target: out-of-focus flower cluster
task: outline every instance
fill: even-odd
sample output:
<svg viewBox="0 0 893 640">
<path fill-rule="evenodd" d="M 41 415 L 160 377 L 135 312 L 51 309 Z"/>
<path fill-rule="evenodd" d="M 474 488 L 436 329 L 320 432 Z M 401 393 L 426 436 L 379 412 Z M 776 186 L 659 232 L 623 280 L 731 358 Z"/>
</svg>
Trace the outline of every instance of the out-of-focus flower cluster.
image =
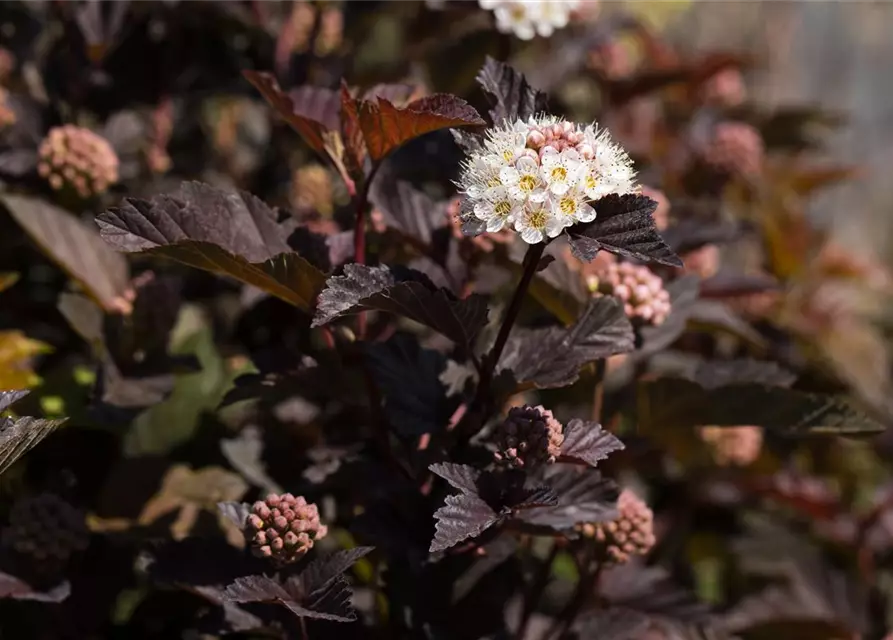
<svg viewBox="0 0 893 640">
<path fill-rule="evenodd" d="M 716 170 L 725 173 L 734 175 L 751 176 L 760 173 L 763 164 L 764 152 L 764 144 L 758 131 L 750 125 L 743 123 L 730 121 L 717 124 L 714 129 L 712 138 L 704 150 L 704 160 Z"/>
<path fill-rule="evenodd" d="M 525 242 L 533 244 L 555 237 L 565 228 L 578 222 L 591 222 L 597 214 L 589 202 L 612 193 L 631 193 L 635 188 L 632 163 L 625 151 L 613 142 L 607 130 L 590 125 L 584 127 L 548 115 L 523 121 L 505 122 L 489 131 L 484 144 L 463 163 L 458 187 L 465 197 L 463 216 L 466 220 L 472 217 L 480 221 L 488 232 L 496 232 L 508 227 L 517 231 Z"/>
<path fill-rule="evenodd" d="M 762 449 L 763 437 L 763 431 L 761 427 L 755 426 L 735 426 L 731 427 L 711 426 L 706 426 L 699 429 L 699 433 L 702 440 L 709 445 L 714 461 L 721 466 L 746 466 L 754 462 L 759 456 Z"/>
<path fill-rule="evenodd" d="M 272 494 L 268 495 L 265 500 L 256 502 L 246 520 L 245 535 L 255 556 L 271 558 L 281 563 L 288 563 L 298 560 L 312 548 L 315 542 L 327 535 L 327 527 L 320 523 L 317 506 L 306 501 L 303 497 L 287 493 L 282 495 Z"/>
<path fill-rule="evenodd" d="M 587 283 L 590 291 L 598 295 L 610 295 L 619 299 L 624 305 L 625 314 L 632 320 L 656 326 L 662 324 L 670 313 L 671 305 L 669 294 L 664 287 L 662 279 L 644 266 L 626 262 L 609 263 L 599 275 L 588 276 Z"/>
<path fill-rule="evenodd" d="M 499 463 L 518 468 L 533 469 L 542 465 L 554 463 L 559 456 L 564 439 L 563 426 L 553 415 L 551 411 L 541 406 L 525 406 L 510 409 L 506 418 L 498 428 L 495 434 L 497 450 L 494 455 L 495 460 Z"/>
<path fill-rule="evenodd" d="M 84 198 L 103 193 L 118 180 L 119 159 L 109 143 L 103 138 L 87 129 L 71 125 L 52 128 L 39 147 L 39 157 L 38 172 L 57 191 L 67 186 Z"/>
<path fill-rule="evenodd" d="M 4 547 L 24 557 L 31 559 L 37 567 L 54 570 L 64 567 L 73 556 L 88 547 L 90 534 L 87 527 L 84 512 L 75 507 L 55 494 L 46 492 L 18 500 L 10 510 L 8 527 L 3 531 L 2 539 Z"/>
<path fill-rule="evenodd" d="M 7 90 L 0 86 L 0 130 L 1 130 L 16 123 L 16 117 L 15 113 L 9 105 L 8 100 L 9 95 Z"/>
<path fill-rule="evenodd" d="M 617 519 L 604 523 L 585 523 L 575 527 L 584 537 L 593 539 L 603 544 L 607 558 L 616 563 L 625 563 L 634 555 L 646 555 L 655 544 L 653 511 L 631 489 L 624 489 L 619 496 L 617 506 L 619 514 Z"/>
<path fill-rule="evenodd" d="M 501 33 L 513 34 L 520 39 L 529 40 L 536 36 L 549 37 L 557 30 L 565 28 L 568 24 L 572 13 L 581 6 L 581 0 L 479 0 L 480 7 L 494 12 L 497 28 Z"/>
</svg>

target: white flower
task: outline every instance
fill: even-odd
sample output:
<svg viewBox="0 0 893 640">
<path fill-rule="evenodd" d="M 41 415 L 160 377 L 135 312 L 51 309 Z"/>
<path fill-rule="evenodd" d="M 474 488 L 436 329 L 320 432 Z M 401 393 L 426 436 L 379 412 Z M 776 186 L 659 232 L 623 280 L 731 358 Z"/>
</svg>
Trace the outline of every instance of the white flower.
<svg viewBox="0 0 893 640">
<path fill-rule="evenodd" d="M 521 210 L 521 203 L 511 198 L 507 190 L 503 187 L 499 187 L 492 190 L 487 197 L 474 204 L 474 216 L 486 223 L 486 230 L 492 233 L 500 231 L 503 227 L 512 223 Z"/>
<path fill-rule="evenodd" d="M 553 238 L 560 234 L 564 227 L 563 222 L 552 215 L 548 208 L 542 205 L 534 205 L 523 208 L 514 220 L 515 230 L 520 233 L 523 240 L 529 244 L 534 244 L 545 241 L 547 237 Z"/>
<path fill-rule="evenodd" d="M 624 150 L 613 142 L 608 131 L 604 129 L 599 131 L 591 125 L 584 130 L 584 141 L 581 147 L 584 157 L 588 158 L 585 164 L 586 168 L 582 176 L 583 187 L 589 198 L 595 200 L 611 193 L 625 194 L 635 191 L 634 179 L 635 175 L 631 160 Z"/>
<path fill-rule="evenodd" d="M 529 244 L 544 242 L 557 236 L 565 228 L 574 224 L 591 222 L 597 215 L 591 202 L 612 193 L 628 193 L 636 191 L 631 160 L 621 147 L 613 143 L 607 131 L 592 126 L 584 127 L 549 116 L 541 115 L 526 121 L 504 122 L 488 131 L 483 145 L 474 149 L 463 165 L 457 188 L 465 196 L 460 208 L 462 221 L 476 220 L 468 228 L 484 226 L 489 233 L 512 227 Z"/>
<path fill-rule="evenodd" d="M 463 163 L 463 178 L 460 183 L 460 187 L 464 187 L 464 192 L 470 199 L 475 200 L 490 197 L 494 190 L 503 186 L 499 176 L 501 169 L 505 166 L 500 157 L 493 155 L 476 156 L 469 162 Z"/>
<path fill-rule="evenodd" d="M 578 222 L 590 222 L 596 218 L 596 211 L 589 203 L 589 196 L 579 186 L 571 189 L 561 195 L 550 194 L 548 204 L 552 215 L 566 227 Z"/>
<path fill-rule="evenodd" d="M 534 6 L 530 7 L 530 11 L 536 32 L 540 37 L 549 37 L 553 34 L 555 30 L 564 28 L 568 25 L 571 11 L 575 9 L 579 3 L 574 1 L 553 0 L 536 2 Z"/>
<path fill-rule="evenodd" d="M 494 11 L 497 29 L 502 33 L 512 33 L 521 40 L 531 40 L 536 34 L 530 5 L 534 2 L 524 2 L 516 1 L 502 3 L 495 7 Z"/>
<path fill-rule="evenodd" d="M 483 9 L 488 10 L 492 10 L 501 4 L 505 4 L 506 0 L 479 0 L 479 6 Z"/>
<path fill-rule="evenodd" d="M 523 156 L 512 166 L 501 168 L 499 176 L 501 181 L 513 199 L 523 202 L 528 201 L 535 203 L 542 203 L 547 196 L 546 186 L 540 175 L 540 164 L 530 156 Z"/>
<path fill-rule="evenodd" d="M 581 177 L 581 171 L 584 167 L 579 153 L 573 149 L 566 149 L 560 152 L 556 151 L 554 147 L 546 147 L 543 151 L 541 157 L 541 174 L 548 186 L 550 192 L 556 195 L 562 195 L 572 188 Z"/>
<path fill-rule="evenodd" d="M 485 148 L 492 154 L 500 157 L 503 163 L 507 165 L 514 163 L 524 152 L 527 141 L 527 135 L 531 126 L 519 120 L 508 127 L 503 127 L 490 130 L 484 143 Z"/>
</svg>

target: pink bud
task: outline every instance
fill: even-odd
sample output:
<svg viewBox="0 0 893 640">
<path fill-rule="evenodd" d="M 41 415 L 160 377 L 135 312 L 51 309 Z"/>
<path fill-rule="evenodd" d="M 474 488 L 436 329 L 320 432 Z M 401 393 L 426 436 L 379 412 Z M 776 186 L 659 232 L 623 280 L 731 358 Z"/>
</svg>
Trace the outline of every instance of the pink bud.
<svg viewBox="0 0 893 640">
<path fill-rule="evenodd" d="M 270 541 L 270 547 L 275 551 L 281 551 L 284 547 L 284 541 L 281 537 L 277 537 Z"/>
<path fill-rule="evenodd" d="M 537 130 L 533 130 L 528 134 L 527 139 L 527 144 L 530 148 L 534 149 L 538 149 L 542 147 L 545 143 L 546 139 L 542 132 Z"/>
<path fill-rule="evenodd" d="M 273 521 L 276 527 L 281 530 L 285 529 L 290 524 L 287 518 L 283 516 L 277 516 Z"/>
<path fill-rule="evenodd" d="M 265 500 L 268 505 L 272 508 L 274 507 L 278 507 L 281 501 L 281 499 L 278 495 L 274 494 L 269 494 Z"/>
<path fill-rule="evenodd" d="M 591 145 L 587 143 L 578 144 L 576 148 L 578 152 L 584 159 L 589 160 L 593 159 L 594 155 L 594 151 Z"/>
<path fill-rule="evenodd" d="M 620 284 L 614 287 L 613 295 L 622 300 L 625 301 L 629 300 L 630 296 L 630 287 L 626 284 Z"/>
<path fill-rule="evenodd" d="M 290 531 L 283 536 L 284 544 L 289 547 L 295 546 L 298 542 L 298 536 L 294 532 Z"/>
<path fill-rule="evenodd" d="M 253 541 L 256 545 L 261 546 L 267 544 L 267 537 L 265 532 L 259 531 L 254 535 Z"/>
<path fill-rule="evenodd" d="M 253 514 L 248 517 L 247 521 L 248 525 L 255 529 L 262 529 L 264 525 L 264 521 L 256 515 Z"/>
</svg>

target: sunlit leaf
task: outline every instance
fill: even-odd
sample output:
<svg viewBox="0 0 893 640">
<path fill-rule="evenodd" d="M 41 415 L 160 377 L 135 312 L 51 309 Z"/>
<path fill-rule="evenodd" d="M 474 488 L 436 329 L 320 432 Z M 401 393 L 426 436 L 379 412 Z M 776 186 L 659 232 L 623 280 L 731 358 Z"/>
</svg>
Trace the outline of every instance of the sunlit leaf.
<svg viewBox="0 0 893 640">
<path fill-rule="evenodd" d="M 30 417 L 0 417 L 0 474 L 4 473 L 9 467 L 67 420 L 65 419 L 49 420 Z M 23 391 L 0 391 L 0 411 L 4 410 L 25 396 L 29 392 Z"/>
<path fill-rule="evenodd" d="M 374 160 L 380 160 L 389 153 L 410 140 L 439 129 L 469 126 L 480 126 L 485 124 L 476 111 L 462 99 L 448 94 L 435 94 L 412 102 L 402 108 L 395 107 L 392 103 L 383 98 L 378 98 L 377 102 L 369 101 L 360 102 L 358 106 L 358 118 L 370 157 Z"/>
<path fill-rule="evenodd" d="M 92 227 L 82 222 L 71 213 L 39 199 L 17 195 L 3 195 L 0 199 L 12 216 L 39 246 L 43 252 L 79 283 L 100 306 L 109 311 L 119 311 L 128 309 L 125 295 L 129 288 L 129 269 L 125 258 L 108 247 Z"/>
</svg>

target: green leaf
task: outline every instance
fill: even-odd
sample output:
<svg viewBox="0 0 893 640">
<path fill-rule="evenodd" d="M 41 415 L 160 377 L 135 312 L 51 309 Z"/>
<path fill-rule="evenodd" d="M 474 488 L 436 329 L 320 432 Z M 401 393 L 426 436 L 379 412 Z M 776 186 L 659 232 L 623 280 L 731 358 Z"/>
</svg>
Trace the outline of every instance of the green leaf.
<svg viewBox="0 0 893 640">
<path fill-rule="evenodd" d="M 203 328 L 191 334 L 173 349 L 175 353 L 185 355 L 193 354 L 198 358 L 201 368 L 200 372 L 178 375 L 172 393 L 163 401 L 151 407 L 137 417 L 125 439 L 125 450 L 129 456 L 162 454 L 187 441 L 194 435 L 203 413 L 215 410 L 239 373 L 226 370 L 224 359 L 217 353 L 210 328 Z"/>
</svg>

